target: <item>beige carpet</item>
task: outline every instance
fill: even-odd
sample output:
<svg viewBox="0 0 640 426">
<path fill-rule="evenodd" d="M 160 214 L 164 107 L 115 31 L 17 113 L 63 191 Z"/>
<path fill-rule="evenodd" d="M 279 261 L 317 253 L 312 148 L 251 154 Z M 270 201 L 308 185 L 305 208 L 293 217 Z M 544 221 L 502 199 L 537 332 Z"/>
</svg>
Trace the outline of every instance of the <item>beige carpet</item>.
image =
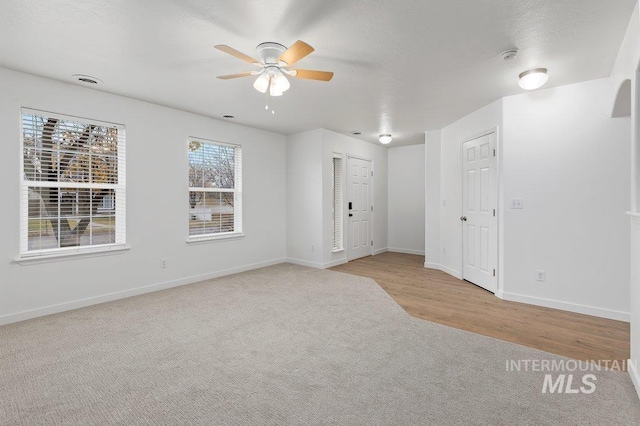
<svg viewBox="0 0 640 426">
<path fill-rule="evenodd" d="M 550 354 L 411 318 L 371 279 L 285 264 L 196 284 L 0 327 L 0 425 L 134 425 L 189 424 L 198 425 L 329 424 L 352 425 L 464 424 L 545 425 L 595 424 L 600 425 L 639 424 L 640 405 L 627 373 L 597 371 L 596 391 L 591 394 L 542 394 L 544 373 L 506 371 L 506 360 L 563 359 Z M 574 383 L 585 373 L 577 372 Z"/>
</svg>

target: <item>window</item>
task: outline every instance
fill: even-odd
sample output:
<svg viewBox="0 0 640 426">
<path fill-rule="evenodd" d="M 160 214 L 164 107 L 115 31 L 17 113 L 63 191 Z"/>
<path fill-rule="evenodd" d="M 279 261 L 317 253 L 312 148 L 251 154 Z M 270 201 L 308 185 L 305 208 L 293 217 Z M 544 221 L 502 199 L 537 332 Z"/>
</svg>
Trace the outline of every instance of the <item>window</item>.
<svg viewBox="0 0 640 426">
<path fill-rule="evenodd" d="M 45 112 L 22 109 L 21 210 L 20 249 L 22 258 L 105 250 L 125 245 L 125 207 L 124 126 Z"/>
<path fill-rule="evenodd" d="M 335 252 L 343 249 L 343 216 L 342 175 L 342 155 L 334 153 L 333 157 L 332 170 L 333 207 L 333 245 L 332 250 Z"/>
<path fill-rule="evenodd" d="M 188 145 L 189 171 L 189 240 L 196 240 L 204 238 L 215 238 L 242 235 L 242 167 L 241 146 L 231 145 L 194 138 L 190 138 Z"/>
</svg>

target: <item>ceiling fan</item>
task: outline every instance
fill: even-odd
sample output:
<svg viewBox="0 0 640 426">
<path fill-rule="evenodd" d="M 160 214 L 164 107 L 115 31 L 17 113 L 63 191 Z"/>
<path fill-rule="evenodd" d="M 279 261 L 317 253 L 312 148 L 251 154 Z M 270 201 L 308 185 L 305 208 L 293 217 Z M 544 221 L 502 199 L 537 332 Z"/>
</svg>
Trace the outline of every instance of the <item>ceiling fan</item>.
<svg viewBox="0 0 640 426">
<path fill-rule="evenodd" d="M 281 44 L 273 42 L 267 42 L 259 44 L 256 49 L 259 60 L 253 58 L 226 45 L 216 45 L 215 48 L 253 65 L 260 67 L 262 69 L 236 74 L 226 75 L 216 77 L 223 80 L 253 76 L 258 76 L 253 85 L 255 89 L 262 93 L 267 93 L 271 96 L 280 96 L 291 87 L 286 75 L 297 78 L 324 81 L 331 81 L 334 72 L 300 69 L 291 69 L 293 65 L 314 51 L 313 47 L 300 40 L 288 48 Z"/>
</svg>

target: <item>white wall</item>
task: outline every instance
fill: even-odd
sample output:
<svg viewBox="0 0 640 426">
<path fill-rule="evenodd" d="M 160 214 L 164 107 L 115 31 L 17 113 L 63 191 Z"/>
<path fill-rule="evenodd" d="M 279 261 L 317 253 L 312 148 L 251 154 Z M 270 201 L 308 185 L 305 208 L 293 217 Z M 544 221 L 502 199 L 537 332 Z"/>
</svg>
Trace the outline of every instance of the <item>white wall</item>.
<svg viewBox="0 0 640 426">
<path fill-rule="evenodd" d="M 5 208 L 0 210 L 0 232 L 3 242 L 0 249 L 0 324 L 160 288 L 284 261 L 285 257 L 286 137 L 279 135 L 64 83 L 0 69 L 0 136 L 4 149 L 0 162 L 0 177 L 4 183 Z M 11 261 L 19 255 L 19 209 L 20 107 L 25 107 L 124 124 L 127 138 L 127 238 L 130 250 L 116 255 L 76 258 L 40 264 L 20 265 Z M 186 243 L 188 230 L 187 167 L 186 140 L 192 136 L 239 144 L 243 146 L 244 239 L 190 245 Z M 167 268 L 160 269 L 160 258 L 167 258 Z"/>
<path fill-rule="evenodd" d="M 504 227 L 503 242 L 504 254 L 503 297 L 510 299 L 623 320 L 629 320 L 629 224 L 624 212 L 629 209 L 629 149 L 630 123 L 628 118 L 610 119 L 609 79 L 601 79 L 504 98 L 502 169 L 503 192 L 506 207 L 502 215 Z M 524 198 L 524 210 L 508 208 L 510 198 Z M 538 268 L 546 271 L 545 282 L 536 281 L 535 272 Z"/>
<path fill-rule="evenodd" d="M 639 396 L 640 396 L 640 372 L 638 368 L 640 364 L 640 261 L 640 203 L 640 138 L 640 86 L 638 76 L 640 69 L 640 12 L 637 4 L 636 4 L 614 66 L 611 81 L 611 105 L 615 104 L 615 99 L 621 86 L 625 80 L 631 80 L 631 106 L 630 123 L 631 133 L 629 138 L 631 171 L 630 212 L 631 229 L 630 236 L 630 306 L 631 338 L 630 346 L 631 352 L 628 370 Z"/>
<path fill-rule="evenodd" d="M 322 149 L 323 129 L 319 129 L 288 136 L 287 163 L 287 256 L 289 261 L 306 266 L 321 267 L 323 260 L 323 235 L 321 226 L 323 218 L 323 198 Z"/>
<path fill-rule="evenodd" d="M 461 277 L 462 265 L 462 228 L 460 220 L 462 209 L 462 174 L 461 145 L 462 141 L 478 136 L 491 130 L 498 129 L 498 150 L 500 150 L 500 134 L 502 115 L 502 99 L 490 104 L 455 122 L 441 130 L 440 199 L 440 268 L 457 277 Z M 433 196 L 427 195 L 432 200 Z"/>
<path fill-rule="evenodd" d="M 440 269 L 441 260 L 440 256 L 441 250 L 440 234 L 441 196 L 440 190 L 441 182 L 441 131 L 439 130 L 425 132 L 425 243 L 425 267 L 437 269 Z"/>
<path fill-rule="evenodd" d="M 498 260 L 498 297 L 621 320 L 629 319 L 629 269 L 629 234 L 628 222 L 622 213 L 629 208 L 629 119 L 610 119 L 610 80 L 602 79 L 504 98 L 461 119 L 441 130 L 440 175 L 440 204 L 435 206 L 436 189 L 427 185 L 427 230 L 434 226 L 433 213 L 440 209 L 439 262 L 427 260 L 425 266 L 441 269 L 460 278 L 462 257 L 461 248 L 462 237 L 460 224 L 462 183 L 461 174 L 461 142 L 493 128 L 498 128 L 498 173 L 501 184 L 498 189 L 498 225 L 500 232 Z M 433 143 L 439 136 L 430 131 L 427 135 L 427 165 L 432 164 L 437 153 Z M 523 198 L 525 208 L 520 211 L 508 208 L 510 198 Z M 427 253 L 435 253 L 437 238 L 427 238 Z M 546 281 L 536 281 L 535 274 L 538 269 L 546 271 Z"/>
<path fill-rule="evenodd" d="M 388 239 L 389 251 L 421 255 L 425 255 L 425 144 L 410 146 L 388 148 Z"/>
</svg>

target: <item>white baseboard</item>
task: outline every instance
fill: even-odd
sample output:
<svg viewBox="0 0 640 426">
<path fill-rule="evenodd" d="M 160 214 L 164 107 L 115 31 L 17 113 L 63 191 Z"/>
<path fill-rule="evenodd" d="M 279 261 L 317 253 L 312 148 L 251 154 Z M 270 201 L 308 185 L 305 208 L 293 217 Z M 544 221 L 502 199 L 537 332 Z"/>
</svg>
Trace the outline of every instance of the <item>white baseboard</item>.
<svg viewBox="0 0 640 426">
<path fill-rule="evenodd" d="M 554 300 L 505 292 L 500 292 L 499 297 L 505 300 L 519 302 L 546 307 L 599 317 L 616 320 L 628 322 L 630 321 L 630 313 L 602 308 Z"/>
<path fill-rule="evenodd" d="M 389 252 L 393 252 L 406 254 L 419 255 L 424 255 L 425 251 L 416 250 L 412 249 L 408 249 L 392 247 L 389 247 L 388 250 Z"/>
<path fill-rule="evenodd" d="M 440 269 L 444 272 L 448 274 L 453 276 L 458 279 L 462 279 L 462 275 L 460 272 L 446 266 L 442 265 L 440 265 Z"/>
<path fill-rule="evenodd" d="M 461 273 L 455 270 L 440 264 L 433 263 L 429 262 L 424 262 L 424 267 L 429 269 L 433 269 L 440 270 L 448 274 L 453 276 L 458 279 L 462 279 L 462 277 Z"/>
<path fill-rule="evenodd" d="M 639 398 L 640 398 L 640 377 L 636 364 L 634 360 L 629 359 L 627 362 L 627 369 Z"/>
<path fill-rule="evenodd" d="M 283 258 L 238 267 L 195 276 L 183 278 L 171 281 L 139 287 L 98 296 L 43 307 L 0 316 L 0 325 L 3 325 L 39 317 L 94 305 L 166 289 L 180 286 L 247 271 L 283 263 L 287 260 Z"/>
<path fill-rule="evenodd" d="M 329 268 L 343 264 L 348 263 L 348 261 L 346 258 L 342 258 L 337 260 L 322 264 L 322 268 L 325 269 Z"/>
<path fill-rule="evenodd" d="M 324 264 L 316 262 L 313 262 L 305 260 L 293 258 L 286 258 L 285 262 L 301 266 L 304 266 L 319 269 L 324 269 Z"/>
<path fill-rule="evenodd" d="M 373 255 L 376 255 L 384 253 L 388 251 L 389 251 L 387 247 L 379 249 L 373 251 Z"/>
</svg>

